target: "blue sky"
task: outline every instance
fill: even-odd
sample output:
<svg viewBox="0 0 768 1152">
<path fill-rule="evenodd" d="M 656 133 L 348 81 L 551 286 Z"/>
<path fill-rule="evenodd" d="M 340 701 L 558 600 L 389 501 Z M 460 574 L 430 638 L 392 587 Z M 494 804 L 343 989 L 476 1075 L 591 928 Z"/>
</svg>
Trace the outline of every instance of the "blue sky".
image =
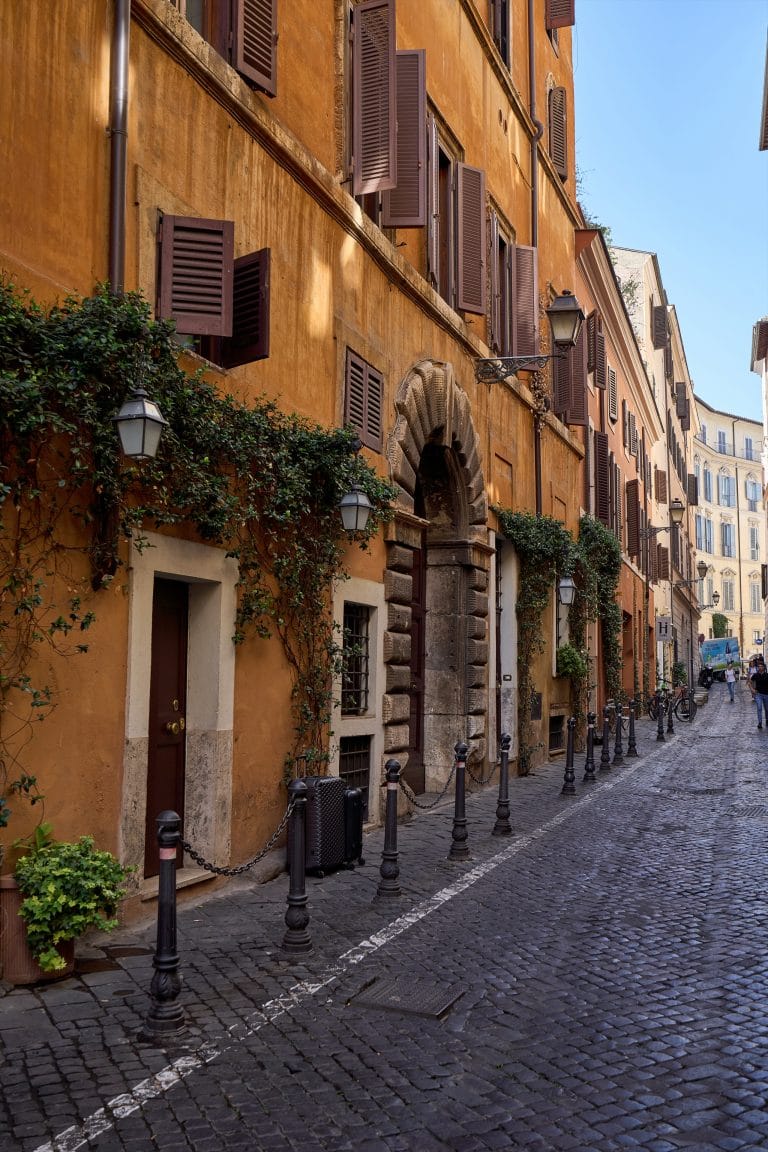
<svg viewBox="0 0 768 1152">
<path fill-rule="evenodd" d="M 573 47 L 576 94 L 576 156 L 582 202 L 589 216 L 610 227 L 614 244 L 656 252 L 668 301 L 676 307 L 695 392 L 712 406 L 754 419 L 763 419 L 759 377 L 749 367 L 753 322 L 768 314 L 768 152 L 758 151 L 768 21 L 768 0 L 577 0 Z"/>
</svg>

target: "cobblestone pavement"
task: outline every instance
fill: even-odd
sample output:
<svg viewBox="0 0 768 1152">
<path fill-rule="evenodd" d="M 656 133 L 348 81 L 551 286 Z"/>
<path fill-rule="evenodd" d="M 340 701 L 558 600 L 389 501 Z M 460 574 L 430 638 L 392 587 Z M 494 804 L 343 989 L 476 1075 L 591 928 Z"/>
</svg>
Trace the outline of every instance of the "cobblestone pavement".
<svg viewBox="0 0 768 1152">
<path fill-rule="evenodd" d="M 638 723 L 639 758 L 598 774 L 595 784 L 582 783 L 584 754 L 576 756 L 577 795 L 562 796 L 563 761 L 509 782 L 513 835 L 493 838 L 497 783 L 467 797 L 470 861 L 449 862 L 453 805 L 447 802 L 398 826 L 401 898 L 375 899 L 384 831 L 366 837 L 367 866 L 307 882 L 314 954 L 297 966 L 280 961 L 288 880 L 284 875 L 262 886 L 243 881 L 179 911 L 179 937 L 189 1041 L 165 1052 L 136 1040 L 148 1007 L 154 927 L 110 937 L 106 964 L 44 989 L 7 991 L 0 999 L 0 1149 L 71 1152 L 75 1149 L 283 1152 L 476 1152 L 487 1149 L 566 1152 L 755 1150 L 768 1148 L 768 925 L 766 902 L 768 732 L 760 731 L 744 684 L 734 706 L 718 684 L 692 726 L 680 724 L 663 744 L 650 721 Z"/>
</svg>

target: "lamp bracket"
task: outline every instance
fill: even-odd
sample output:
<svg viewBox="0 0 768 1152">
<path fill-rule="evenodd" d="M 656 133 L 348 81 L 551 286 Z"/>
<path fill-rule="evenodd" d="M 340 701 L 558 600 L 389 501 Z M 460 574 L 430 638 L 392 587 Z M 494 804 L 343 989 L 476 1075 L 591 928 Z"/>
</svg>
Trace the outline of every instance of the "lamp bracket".
<svg viewBox="0 0 768 1152">
<path fill-rule="evenodd" d="M 511 357 L 475 358 L 475 373 L 477 381 L 489 383 L 502 381 L 515 374 L 519 371 L 542 371 L 549 361 L 562 358 L 567 354 L 567 350 L 549 355 L 531 355 Z"/>
</svg>

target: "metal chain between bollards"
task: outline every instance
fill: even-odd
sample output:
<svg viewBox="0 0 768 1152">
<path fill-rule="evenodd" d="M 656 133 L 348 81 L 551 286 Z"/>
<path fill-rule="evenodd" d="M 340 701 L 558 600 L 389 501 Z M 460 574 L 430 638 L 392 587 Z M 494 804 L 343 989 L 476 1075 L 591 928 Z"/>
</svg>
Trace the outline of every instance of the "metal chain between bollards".
<svg viewBox="0 0 768 1152">
<path fill-rule="evenodd" d="M 468 763 L 466 766 L 466 770 L 467 774 L 475 784 L 482 787 L 489 783 L 495 775 L 499 763 L 495 764 L 486 778 L 478 778 L 472 771 Z"/>
<path fill-rule="evenodd" d="M 295 802 L 293 798 L 289 802 L 286 811 L 277 828 L 263 849 L 248 862 L 238 866 L 232 867 L 217 866 L 209 862 L 186 841 L 182 840 L 181 845 L 183 851 L 203 869 L 217 875 L 232 876 L 243 874 L 264 858 L 274 847 L 279 837 L 285 828 L 295 806 Z"/>
<path fill-rule="evenodd" d="M 409 802 L 421 810 L 429 810 L 435 807 L 445 796 L 453 780 L 456 770 L 456 761 L 454 760 L 450 775 L 442 791 L 433 802 L 428 804 L 420 803 L 413 792 L 407 784 L 401 777 L 399 781 L 399 786 L 406 796 Z M 386 783 L 381 786 L 386 788 Z"/>
</svg>

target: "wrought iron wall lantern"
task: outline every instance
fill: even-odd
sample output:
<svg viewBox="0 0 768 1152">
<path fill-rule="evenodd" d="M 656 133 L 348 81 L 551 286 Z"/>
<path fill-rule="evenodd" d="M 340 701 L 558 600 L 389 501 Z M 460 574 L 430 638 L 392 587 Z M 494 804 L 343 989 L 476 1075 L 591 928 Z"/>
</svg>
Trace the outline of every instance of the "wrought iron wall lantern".
<svg viewBox="0 0 768 1152">
<path fill-rule="evenodd" d="M 649 539 L 656 535 L 657 533 L 670 530 L 671 526 L 679 526 L 683 521 L 685 510 L 685 506 L 678 498 L 674 498 L 671 502 L 669 508 L 669 514 L 670 524 L 658 526 L 651 526 L 640 531 L 641 538 Z"/>
<path fill-rule="evenodd" d="M 559 602 L 564 606 L 569 606 L 573 604 L 577 590 L 574 578 L 568 574 L 560 578 L 557 589 Z"/>
<path fill-rule="evenodd" d="M 553 345 L 556 351 L 552 354 L 481 358 L 475 360 L 476 380 L 483 382 L 500 382 L 522 370 L 534 372 L 542 370 L 548 362 L 566 356 L 569 348 L 575 346 L 584 320 L 584 314 L 575 295 L 565 289 L 546 310 L 550 325 Z"/>
<path fill-rule="evenodd" d="M 350 533 L 365 531 L 373 506 L 368 496 L 356 483 L 340 500 L 338 506 L 344 530 Z M 362 442 L 358 439 L 352 442 L 351 448 L 354 454 L 358 454 L 362 446 Z"/>
<path fill-rule="evenodd" d="M 119 436 L 123 454 L 130 459 L 138 461 L 153 459 L 157 453 L 163 429 L 167 424 L 155 402 L 150 399 L 142 387 L 132 389 L 131 395 L 127 397 L 114 420 Z"/>
</svg>

